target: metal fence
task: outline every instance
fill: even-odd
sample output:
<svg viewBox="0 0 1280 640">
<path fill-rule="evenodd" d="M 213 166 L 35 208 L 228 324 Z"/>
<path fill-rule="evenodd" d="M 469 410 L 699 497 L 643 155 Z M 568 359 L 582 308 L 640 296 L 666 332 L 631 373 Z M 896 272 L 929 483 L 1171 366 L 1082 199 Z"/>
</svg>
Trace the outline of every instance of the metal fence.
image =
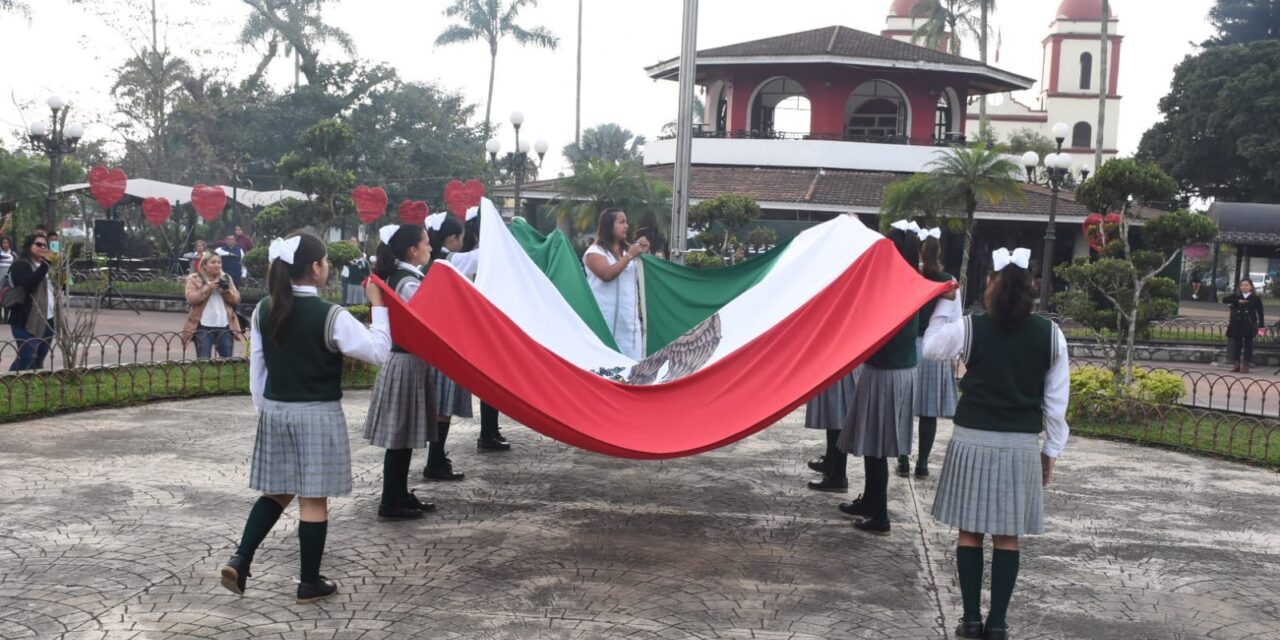
<svg viewBox="0 0 1280 640">
<path fill-rule="evenodd" d="M 1140 342 L 1209 344 L 1218 343 L 1225 345 L 1228 322 L 1224 320 L 1217 320 L 1182 318 L 1153 322 L 1147 336 L 1137 336 Z M 1047 317 L 1057 322 L 1067 336 L 1080 338 L 1092 336 L 1090 330 L 1080 323 L 1071 318 L 1050 313 Z M 1264 335 L 1255 338 L 1255 346 L 1280 346 L 1280 322 L 1266 326 Z"/>
<path fill-rule="evenodd" d="M 69 369 L 90 369 L 152 363 L 187 363 L 197 361 L 196 350 L 194 341 L 183 344 L 184 332 L 174 331 L 98 335 L 90 337 L 77 346 L 76 362 L 72 363 L 65 362 L 60 345 L 44 343 L 47 349 L 47 356 L 26 370 L 50 373 Z M 11 340 L 0 342 L 0 374 L 17 373 L 8 369 L 20 360 L 21 350 L 38 351 L 44 341 L 37 339 L 24 340 Z M 246 356 L 244 341 L 234 341 L 233 346 L 233 355 L 238 352 Z"/>
<path fill-rule="evenodd" d="M 1146 370 L 1171 374 L 1182 378 L 1186 386 L 1186 393 L 1180 400 L 1181 405 L 1191 407 L 1265 417 L 1280 417 L 1280 381 L 1229 373 L 1221 373 L 1175 368 L 1142 366 Z M 1106 364 L 1094 361 L 1074 361 L 1072 367 L 1107 369 Z"/>
<path fill-rule="evenodd" d="M 1208 453 L 1222 457 L 1275 467 L 1280 465 L 1280 420 L 1265 417 L 1234 414 L 1180 405 L 1155 404 L 1133 400 L 1098 396 L 1078 397 L 1072 399 L 1072 429 L 1084 435 L 1098 436 L 1167 447 L 1197 453 Z"/>
</svg>

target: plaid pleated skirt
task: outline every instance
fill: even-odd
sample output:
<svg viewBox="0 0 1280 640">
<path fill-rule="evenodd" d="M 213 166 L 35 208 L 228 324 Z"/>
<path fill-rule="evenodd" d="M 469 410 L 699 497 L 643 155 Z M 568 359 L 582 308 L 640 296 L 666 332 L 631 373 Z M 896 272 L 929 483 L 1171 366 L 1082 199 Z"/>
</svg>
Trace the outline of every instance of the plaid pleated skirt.
<svg viewBox="0 0 1280 640">
<path fill-rule="evenodd" d="M 881 369 L 865 364 L 855 389 L 853 404 L 843 426 L 842 432 L 837 444 L 840 450 L 851 455 L 865 457 L 890 458 L 911 453 L 914 420 L 912 403 L 916 374 L 916 368 L 894 369 Z"/>
<path fill-rule="evenodd" d="M 431 366 L 431 373 L 432 383 L 435 393 L 436 410 L 438 415 L 465 418 L 473 418 L 472 397 L 471 393 Z"/>
<path fill-rule="evenodd" d="M 808 402 L 806 406 L 805 428 L 825 430 L 841 430 L 851 407 L 858 379 L 863 367 L 859 367 Z"/>
<path fill-rule="evenodd" d="M 917 353 L 918 357 L 917 376 L 914 398 L 914 412 L 915 416 L 936 417 L 954 417 L 958 401 L 957 386 L 952 362 L 943 362 L 923 358 L 923 338 L 917 338 Z"/>
<path fill-rule="evenodd" d="M 419 449 L 427 447 L 428 443 L 437 439 L 437 419 L 431 375 L 432 368 L 423 360 L 412 354 L 393 352 L 386 364 L 381 367 L 377 376 L 363 434 L 371 445 L 387 449 Z"/>
<path fill-rule="evenodd" d="M 308 498 L 336 497 L 350 494 L 352 490 L 350 449 L 346 418 L 338 401 L 316 402 L 282 402 L 264 399 L 259 415 L 257 433 L 251 462 L 250 487 L 265 494 L 276 495 L 292 495 Z"/>
<path fill-rule="evenodd" d="M 987 431 L 956 426 L 948 447 L 932 509 L 932 516 L 937 521 L 967 532 L 1012 536 L 1044 533 L 1044 509 L 1039 434 Z"/>
<path fill-rule="evenodd" d="M 363 286 L 358 283 L 348 283 L 345 288 L 345 303 L 349 305 L 355 305 L 368 304 L 367 294 Z"/>
</svg>

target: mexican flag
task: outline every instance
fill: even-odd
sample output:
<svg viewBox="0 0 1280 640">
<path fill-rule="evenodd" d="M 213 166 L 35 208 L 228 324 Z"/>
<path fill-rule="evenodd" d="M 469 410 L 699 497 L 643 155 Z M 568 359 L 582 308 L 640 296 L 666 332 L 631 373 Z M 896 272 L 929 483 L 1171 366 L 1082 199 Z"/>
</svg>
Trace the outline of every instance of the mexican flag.
<svg viewBox="0 0 1280 640">
<path fill-rule="evenodd" d="M 479 270 L 474 284 L 445 262 L 432 268 L 415 298 L 407 304 L 387 294 L 394 340 L 514 419 L 561 442 L 607 455 L 644 459 L 684 457 L 730 444 L 774 423 L 868 358 L 925 304 L 948 287 L 924 279 L 900 257 L 890 241 L 846 215 L 810 229 L 762 257 L 722 270 L 697 271 L 645 257 L 642 268 L 642 308 L 646 323 L 646 358 L 638 363 L 618 353 L 588 286 L 580 261 L 561 234 L 544 237 L 518 220 L 509 229 L 497 216 L 482 216 Z"/>
</svg>

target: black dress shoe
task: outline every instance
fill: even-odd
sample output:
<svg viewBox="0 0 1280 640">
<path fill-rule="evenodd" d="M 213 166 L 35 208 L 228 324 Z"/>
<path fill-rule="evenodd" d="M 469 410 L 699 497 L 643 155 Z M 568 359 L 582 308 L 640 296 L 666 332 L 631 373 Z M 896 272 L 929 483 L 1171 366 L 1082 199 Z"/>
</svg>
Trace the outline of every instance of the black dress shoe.
<svg viewBox="0 0 1280 640">
<path fill-rule="evenodd" d="M 825 455 L 807 461 L 808 468 L 816 472 L 825 474 L 826 470 L 826 466 Z"/>
<path fill-rule="evenodd" d="M 249 569 L 251 563 L 240 555 L 236 554 L 231 557 L 220 572 L 222 586 L 233 593 L 243 596 L 246 589 L 247 578 L 251 576 Z"/>
<path fill-rule="evenodd" d="M 437 508 L 434 503 L 420 501 L 417 497 L 415 492 L 410 491 L 408 495 L 402 497 L 401 500 L 405 505 L 414 507 L 423 513 L 427 513 L 434 512 Z"/>
<path fill-rule="evenodd" d="M 879 517 L 869 517 L 855 523 L 855 528 L 874 535 L 885 536 L 890 535 L 891 526 L 890 522 L 887 518 Z"/>
<path fill-rule="evenodd" d="M 908 456 L 898 456 L 897 474 L 901 477 L 910 477 L 911 471 L 910 464 Z"/>
<path fill-rule="evenodd" d="M 401 499 L 399 499 L 389 504 L 385 502 L 379 505 L 378 514 L 379 521 L 403 521 L 420 519 L 422 516 L 422 511 Z"/>
<path fill-rule="evenodd" d="M 914 475 L 917 479 L 921 479 L 928 478 L 930 474 L 927 462 L 921 462 L 917 464 L 915 470 Z"/>
<path fill-rule="evenodd" d="M 871 511 L 863 496 L 859 495 L 857 498 L 850 502 L 839 504 L 838 509 L 844 514 L 857 517 L 870 517 Z"/>
<path fill-rule="evenodd" d="M 447 466 L 435 468 L 429 467 L 424 470 L 423 475 L 425 479 L 441 481 L 462 481 L 465 477 L 465 473 L 456 473 L 452 471 L 451 467 Z"/>
<path fill-rule="evenodd" d="M 809 489 L 817 491 L 828 492 L 833 492 L 848 493 L 848 484 L 847 480 L 833 480 L 828 476 L 824 476 L 821 481 L 810 481 L 807 485 Z"/>
<path fill-rule="evenodd" d="M 963 621 L 955 628 L 955 636 L 961 638 L 983 640 L 984 636 L 984 626 L 982 622 L 971 622 Z"/>
<path fill-rule="evenodd" d="M 321 575 L 317 582 L 309 583 L 300 582 L 297 591 L 297 604 L 310 604 L 337 592 L 337 584 Z"/>
<path fill-rule="evenodd" d="M 983 638 L 985 640 L 1009 640 L 1012 636 L 1007 628 L 985 628 Z"/>
<path fill-rule="evenodd" d="M 508 451 L 511 447 L 509 443 L 504 440 L 494 439 L 488 439 L 482 438 L 477 440 L 477 448 L 481 451 L 488 451 L 492 452 L 501 451 Z"/>
</svg>

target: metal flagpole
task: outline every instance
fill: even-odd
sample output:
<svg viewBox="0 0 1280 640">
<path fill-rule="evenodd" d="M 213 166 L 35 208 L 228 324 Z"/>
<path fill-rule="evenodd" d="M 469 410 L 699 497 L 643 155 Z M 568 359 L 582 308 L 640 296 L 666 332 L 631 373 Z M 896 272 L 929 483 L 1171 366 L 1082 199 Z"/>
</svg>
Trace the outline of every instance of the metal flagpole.
<svg viewBox="0 0 1280 640">
<path fill-rule="evenodd" d="M 677 149 L 673 180 L 672 225 L 670 243 L 672 261 L 683 265 L 687 241 L 687 219 L 689 195 L 694 93 L 696 66 L 698 0 L 684 0 L 682 48 L 679 67 L 679 108 L 677 120 Z"/>
</svg>

